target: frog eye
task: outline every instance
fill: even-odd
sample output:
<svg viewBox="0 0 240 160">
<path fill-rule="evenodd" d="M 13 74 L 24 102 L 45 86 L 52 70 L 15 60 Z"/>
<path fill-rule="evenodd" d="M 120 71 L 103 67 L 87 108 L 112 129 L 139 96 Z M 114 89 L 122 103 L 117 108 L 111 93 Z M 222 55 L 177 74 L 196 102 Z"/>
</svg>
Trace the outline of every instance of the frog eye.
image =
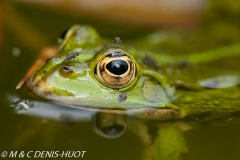
<svg viewBox="0 0 240 160">
<path fill-rule="evenodd" d="M 58 40 L 60 44 L 63 40 L 64 42 L 64 38 L 65 39 L 68 32 L 70 28 L 69 26 L 67 29 L 66 27 L 65 31 L 64 29 L 60 35 Z"/>
<path fill-rule="evenodd" d="M 64 30 L 63 30 L 58 39 L 58 43 L 60 43 L 60 48 L 59 46 L 60 50 L 66 43 L 69 39 L 72 34 L 76 32 L 76 30 L 80 28 L 80 26 L 78 25 L 74 25 L 74 26 L 67 28 Z"/>
<path fill-rule="evenodd" d="M 136 69 L 135 64 L 131 57 L 127 55 L 125 51 L 121 49 L 114 49 L 110 51 L 108 51 L 108 52 L 98 63 L 95 69 L 95 76 L 99 82 L 106 86 L 107 86 L 114 89 L 119 89 L 125 87 L 129 85 L 133 82 L 135 75 Z"/>
</svg>

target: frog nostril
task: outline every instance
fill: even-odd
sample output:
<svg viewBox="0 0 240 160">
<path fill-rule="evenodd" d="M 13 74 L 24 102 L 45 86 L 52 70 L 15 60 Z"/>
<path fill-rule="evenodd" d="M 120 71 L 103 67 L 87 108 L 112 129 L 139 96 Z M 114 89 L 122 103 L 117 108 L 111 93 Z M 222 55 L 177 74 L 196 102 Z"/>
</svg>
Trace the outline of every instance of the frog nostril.
<svg viewBox="0 0 240 160">
<path fill-rule="evenodd" d="M 73 73 L 73 71 L 69 66 L 65 65 L 63 65 L 62 68 L 61 68 L 64 73 Z"/>
</svg>

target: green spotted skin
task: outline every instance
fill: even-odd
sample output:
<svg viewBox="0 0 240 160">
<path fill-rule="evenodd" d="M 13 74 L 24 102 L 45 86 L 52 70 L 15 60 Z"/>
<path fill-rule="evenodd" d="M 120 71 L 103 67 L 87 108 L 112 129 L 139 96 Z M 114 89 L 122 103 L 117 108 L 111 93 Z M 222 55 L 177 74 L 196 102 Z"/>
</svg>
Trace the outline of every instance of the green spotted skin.
<svg viewBox="0 0 240 160">
<path fill-rule="evenodd" d="M 141 117 L 151 117 L 161 119 L 166 119 L 176 117 L 183 117 L 187 115 L 204 114 L 222 114 L 239 111 L 240 102 L 240 94 L 238 85 L 240 67 L 237 65 L 227 65 L 233 61 L 240 60 L 240 45 L 236 44 L 204 52 L 179 55 L 169 55 L 143 50 L 137 50 L 132 47 L 123 46 L 119 37 L 117 43 L 103 41 L 95 29 L 89 26 L 76 25 L 71 27 L 61 41 L 59 48 L 59 53 L 54 57 L 47 60 L 44 65 L 34 72 L 32 76 L 27 80 L 27 85 L 31 92 L 44 99 L 52 100 L 52 101 L 69 106 L 74 107 L 96 110 L 127 113 L 125 112 L 133 113 Z M 101 76 L 104 67 L 101 68 L 101 61 L 110 55 L 109 59 L 114 58 L 118 58 L 123 55 L 129 59 L 126 73 L 122 74 L 123 78 L 115 78 L 114 84 L 106 85 L 103 79 L 107 77 L 106 75 Z M 120 86 L 122 80 L 127 82 Z M 129 72 L 130 78 L 126 76 Z M 217 79 L 218 75 L 223 77 Z"/>
</svg>

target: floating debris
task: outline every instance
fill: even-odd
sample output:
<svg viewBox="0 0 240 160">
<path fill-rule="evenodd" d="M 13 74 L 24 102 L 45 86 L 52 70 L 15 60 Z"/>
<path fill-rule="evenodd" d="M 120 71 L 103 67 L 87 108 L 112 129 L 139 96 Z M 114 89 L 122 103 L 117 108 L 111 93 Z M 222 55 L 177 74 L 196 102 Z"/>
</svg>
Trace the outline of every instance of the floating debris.
<svg viewBox="0 0 240 160">
<path fill-rule="evenodd" d="M 238 85 L 239 84 L 239 80 L 240 80 L 238 76 L 236 75 L 221 75 L 223 76 L 219 76 L 210 78 L 203 80 L 199 80 L 198 83 L 202 86 L 206 87 L 207 88 L 226 88 Z"/>
<path fill-rule="evenodd" d="M 125 92 L 123 93 L 121 93 L 118 97 L 119 102 L 122 102 L 126 100 L 127 98 L 127 93 Z"/>
<path fill-rule="evenodd" d="M 21 52 L 19 48 L 18 47 L 14 47 L 12 50 L 12 54 L 17 57 L 19 56 Z"/>
<path fill-rule="evenodd" d="M 115 37 L 113 41 L 115 44 L 120 44 L 122 42 L 120 38 L 121 37 Z"/>
<path fill-rule="evenodd" d="M 69 55 L 63 60 L 65 61 L 66 60 L 70 60 L 77 57 L 79 54 L 79 52 L 73 52 L 69 53 Z"/>
<path fill-rule="evenodd" d="M 33 103 L 30 101 L 25 99 L 20 101 L 19 101 L 12 105 L 14 107 L 18 114 L 22 114 L 26 112 L 31 108 L 33 107 Z"/>
</svg>

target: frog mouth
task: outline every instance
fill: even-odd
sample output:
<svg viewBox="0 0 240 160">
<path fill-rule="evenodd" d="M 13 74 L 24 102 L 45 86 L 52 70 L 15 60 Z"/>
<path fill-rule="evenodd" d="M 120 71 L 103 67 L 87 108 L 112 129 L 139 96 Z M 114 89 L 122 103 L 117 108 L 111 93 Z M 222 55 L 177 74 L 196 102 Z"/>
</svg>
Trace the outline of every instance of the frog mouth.
<svg viewBox="0 0 240 160">
<path fill-rule="evenodd" d="M 34 93 L 37 93 L 35 94 L 40 96 L 38 97 L 45 97 L 42 95 L 46 95 L 49 94 L 51 90 L 49 86 L 46 83 L 46 81 L 44 81 L 39 78 L 35 77 L 35 75 L 31 76 L 27 81 L 27 85 L 29 90 L 30 91 Z"/>
<path fill-rule="evenodd" d="M 116 108 L 92 107 L 87 106 L 71 105 L 68 104 L 67 106 L 70 107 L 83 110 L 95 112 L 105 113 L 109 113 L 122 114 L 130 116 L 132 116 L 143 119 L 160 120 L 167 120 L 180 118 L 181 116 L 179 108 L 175 107 L 174 108 L 166 107 L 159 108 L 155 107 L 148 107 L 130 108 L 125 109 L 121 108 Z M 55 103 L 59 103 L 59 101 L 55 101 Z M 63 105 L 62 102 L 61 105 Z"/>
<path fill-rule="evenodd" d="M 81 107 L 81 109 L 89 110 L 93 111 L 109 113 L 123 114 L 127 114 L 127 115 L 136 117 L 144 119 L 161 120 L 166 120 L 178 118 L 180 117 L 179 110 L 177 110 L 169 108 L 156 108 L 154 107 L 150 108 L 148 107 L 144 108 L 126 109 L 117 109 L 101 108 L 101 109 L 85 107 Z M 74 106 L 70 106 L 75 108 L 77 108 Z"/>
</svg>

